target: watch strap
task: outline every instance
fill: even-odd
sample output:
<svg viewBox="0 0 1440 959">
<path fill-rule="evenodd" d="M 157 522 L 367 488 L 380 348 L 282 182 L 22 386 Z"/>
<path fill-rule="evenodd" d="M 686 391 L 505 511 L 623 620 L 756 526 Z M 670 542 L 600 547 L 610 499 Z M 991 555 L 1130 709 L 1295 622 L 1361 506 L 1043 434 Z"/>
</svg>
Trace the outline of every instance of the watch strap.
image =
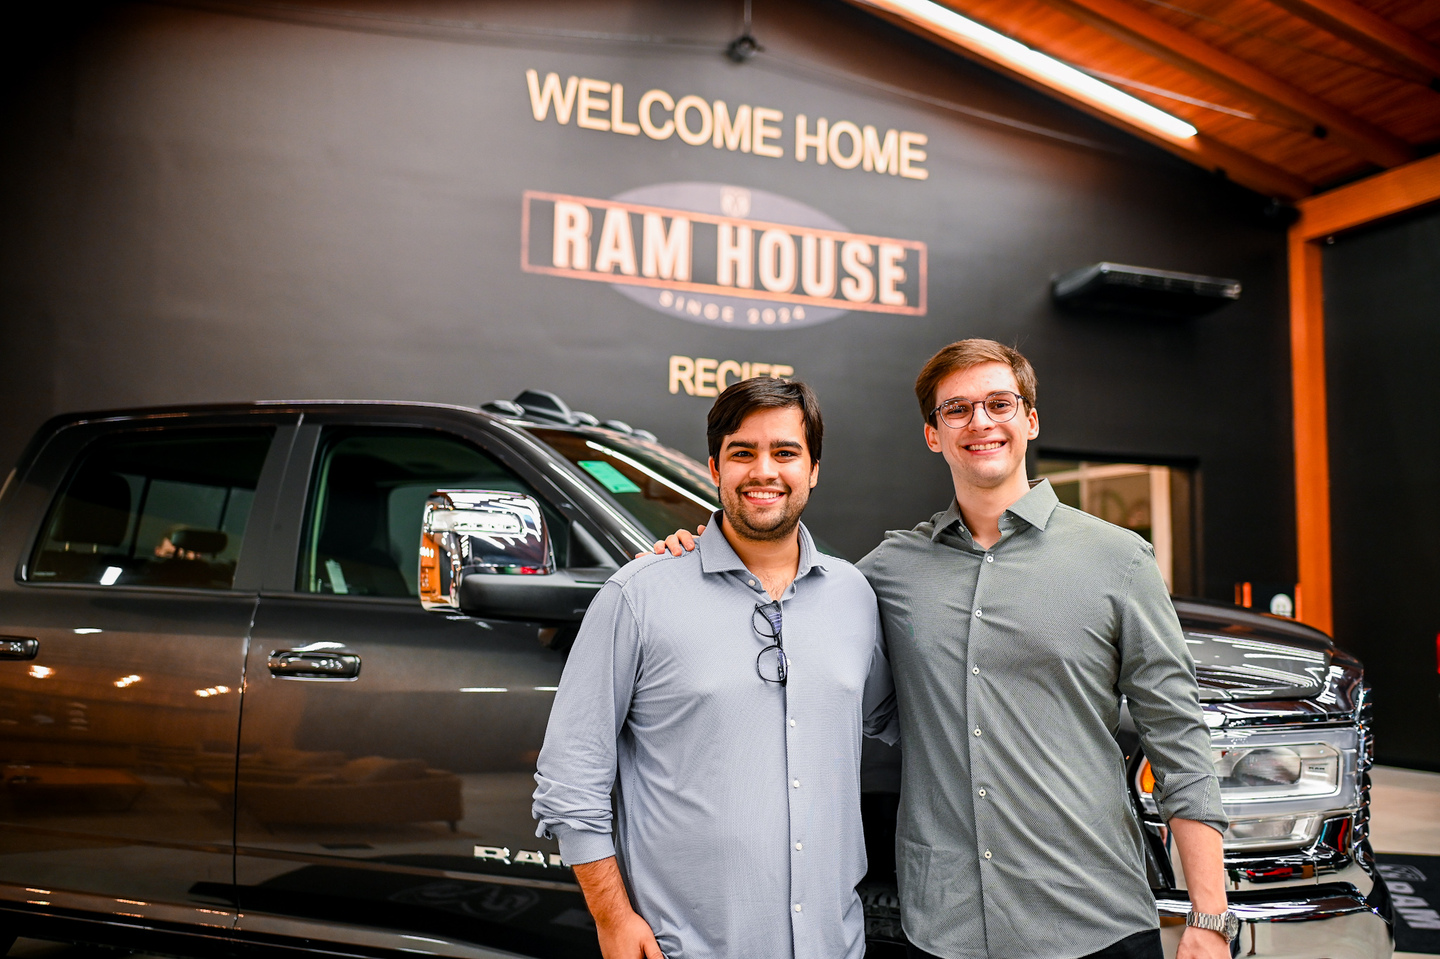
<svg viewBox="0 0 1440 959">
<path fill-rule="evenodd" d="M 1235 939 L 1239 930 L 1239 919 L 1233 912 L 1228 910 L 1221 914 L 1209 914 L 1196 911 L 1192 909 L 1186 916 L 1186 925 L 1219 933 L 1229 941 Z"/>
</svg>

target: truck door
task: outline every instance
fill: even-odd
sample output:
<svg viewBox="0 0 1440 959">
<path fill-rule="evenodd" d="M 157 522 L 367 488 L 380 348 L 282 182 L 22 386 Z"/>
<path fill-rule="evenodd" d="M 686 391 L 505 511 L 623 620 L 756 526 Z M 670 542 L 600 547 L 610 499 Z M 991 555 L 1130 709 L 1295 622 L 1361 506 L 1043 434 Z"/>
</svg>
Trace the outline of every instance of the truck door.
<svg viewBox="0 0 1440 959">
<path fill-rule="evenodd" d="M 0 773 L 0 882 L 24 888 L 32 906 L 123 914 L 133 920 L 195 923 L 227 936 L 234 917 L 227 898 L 233 869 L 233 781 L 247 631 L 256 603 L 258 580 L 247 590 L 265 524 L 257 520 L 278 484 L 293 426 L 163 426 L 139 422 L 70 427 L 53 439 L 7 506 L 5 559 L 19 574 L 0 585 Z"/>
<path fill-rule="evenodd" d="M 531 955 L 598 955 L 592 926 L 570 871 L 560 864 L 557 844 L 536 838 L 530 810 L 534 766 L 564 661 L 553 631 L 528 623 L 426 612 L 417 598 L 419 528 L 426 496 L 439 488 L 499 489 L 530 493 L 545 503 L 557 499 L 537 475 L 526 476 L 481 441 L 427 428 L 335 424 L 303 427 L 292 460 L 286 501 L 296 504 L 291 555 L 268 564 L 274 577 L 261 596 L 247 663 L 237 790 L 237 880 L 242 910 L 240 935 L 255 942 L 282 932 L 385 948 L 429 949 L 425 941 L 476 944 Z M 604 562 L 559 512 L 549 510 L 561 564 L 589 566 Z"/>
</svg>

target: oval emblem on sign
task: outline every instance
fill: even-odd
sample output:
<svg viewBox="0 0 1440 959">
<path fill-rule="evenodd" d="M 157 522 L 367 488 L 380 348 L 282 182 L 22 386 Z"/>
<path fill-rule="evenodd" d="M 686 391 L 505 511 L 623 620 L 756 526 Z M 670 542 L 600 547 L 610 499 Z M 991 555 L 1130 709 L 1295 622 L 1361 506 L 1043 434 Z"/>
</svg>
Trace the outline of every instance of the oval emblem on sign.
<svg viewBox="0 0 1440 959">
<path fill-rule="evenodd" d="M 925 314 L 926 246 L 922 242 L 853 233 L 833 218 L 798 201 L 762 190 L 718 183 L 680 182 L 638 187 L 606 200 L 528 190 L 524 196 L 522 267 L 528 272 L 610 283 L 617 292 L 655 311 L 705 325 L 756 330 L 779 330 L 820 324 L 851 311 L 917 315 Z"/>
</svg>

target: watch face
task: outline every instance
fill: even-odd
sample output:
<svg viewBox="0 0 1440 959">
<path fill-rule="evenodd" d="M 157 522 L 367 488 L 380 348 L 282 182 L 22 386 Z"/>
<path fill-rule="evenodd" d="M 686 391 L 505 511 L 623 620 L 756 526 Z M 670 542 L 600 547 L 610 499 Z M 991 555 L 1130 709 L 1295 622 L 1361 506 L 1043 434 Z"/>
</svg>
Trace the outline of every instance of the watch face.
<svg viewBox="0 0 1440 959">
<path fill-rule="evenodd" d="M 1234 913 L 1227 910 L 1224 916 L 1224 933 L 1228 939 L 1233 940 L 1236 938 L 1240 930 L 1240 922 L 1238 918 Z"/>
</svg>

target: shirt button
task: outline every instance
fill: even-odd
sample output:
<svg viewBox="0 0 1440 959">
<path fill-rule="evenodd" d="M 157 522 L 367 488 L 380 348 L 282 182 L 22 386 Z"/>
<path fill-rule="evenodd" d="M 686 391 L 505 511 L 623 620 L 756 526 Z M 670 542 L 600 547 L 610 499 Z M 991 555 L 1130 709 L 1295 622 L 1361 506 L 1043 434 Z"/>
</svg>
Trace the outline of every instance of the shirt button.
<svg viewBox="0 0 1440 959">
<path fill-rule="evenodd" d="M 994 563 L 994 558 L 992 554 L 987 553 L 984 560 L 988 563 Z"/>
<path fill-rule="evenodd" d="M 980 788 L 978 791 L 978 795 L 983 798 L 988 794 L 984 788 Z"/>
<path fill-rule="evenodd" d="M 989 861 L 992 857 L 991 851 L 987 850 L 984 853 L 984 858 Z"/>
<path fill-rule="evenodd" d="M 792 780 L 792 787 L 798 789 L 801 784 L 799 779 Z"/>
<path fill-rule="evenodd" d="M 751 580 L 747 581 L 749 586 L 753 587 L 756 585 L 754 580 Z"/>
<path fill-rule="evenodd" d="M 796 720 L 792 718 L 792 719 L 789 720 L 789 725 L 792 727 L 796 726 Z"/>
<path fill-rule="evenodd" d="M 978 675 L 980 671 L 979 666 L 972 666 L 972 674 Z"/>
<path fill-rule="evenodd" d="M 973 732 L 974 736 L 979 737 L 983 734 L 979 727 L 976 727 Z M 798 780 L 797 783 L 798 786 Z"/>
<path fill-rule="evenodd" d="M 795 842 L 794 847 L 797 851 L 801 851 L 803 848 L 803 844 L 800 842 Z"/>
<path fill-rule="evenodd" d="M 978 618 L 982 617 L 982 611 L 979 607 L 974 610 L 974 615 Z"/>
<path fill-rule="evenodd" d="M 803 911 L 802 904 L 796 903 L 794 906 L 794 910 L 797 914 Z"/>
</svg>

